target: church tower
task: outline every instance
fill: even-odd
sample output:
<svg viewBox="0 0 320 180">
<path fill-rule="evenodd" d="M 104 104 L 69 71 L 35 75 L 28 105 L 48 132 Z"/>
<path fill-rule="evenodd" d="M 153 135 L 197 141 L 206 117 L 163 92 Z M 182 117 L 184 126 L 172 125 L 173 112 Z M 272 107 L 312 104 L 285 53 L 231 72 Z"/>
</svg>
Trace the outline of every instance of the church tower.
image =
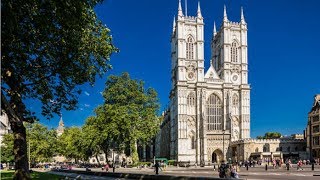
<svg viewBox="0 0 320 180">
<path fill-rule="evenodd" d="M 216 32 L 214 25 L 213 39 L 212 37 L 211 46 L 212 62 L 220 78 L 224 80 L 225 87 L 230 87 L 228 93 L 229 97 L 228 100 L 229 106 L 227 109 L 227 114 L 230 118 L 229 127 L 232 128 L 232 140 L 244 139 L 245 138 L 250 138 L 250 86 L 248 83 L 248 66 L 247 43 L 247 24 L 245 20 L 242 7 L 241 10 L 241 18 L 240 22 L 232 22 L 228 20 L 226 8 L 224 6 L 224 12 L 223 21 L 219 32 Z"/>
<path fill-rule="evenodd" d="M 62 114 L 60 114 L 60 118 L 59 125 L 56 131 L 57 132 L 57 136 L 61 136 L 63 134 L 65 127 L 64 128 L 64 123 L 62 118 Z"/>
<path fill-rule="evenodd" d="M 183 13 L 180 0 L 179 0 L 177 20 L 174 17 L 173 30 L 171 38 L 171 61 L 172 63 L 171 68 L 172 86 L 170 96 L 170 107 L 171 125 L 174 130 L 171 135 L 171 149 L 170 153 L 172 158 L 176 158 L 182 161 L 186 161 L 190 160 L 194 162 L 199 160 L 199 156 L 196 156 L 200 151 L 199 141 L 198 140 L 200 136 L 198 116 L 200 116 L 199 109 L 197 105 L 198 101 L 197 84 L 204 83 L 204 24 L 199 2 L 198 5 L 196 16 L 189 16 Z M 191 156 L 186 154 L 193 154 Z"/>
<path fill-rule="evenodd" d="M 184 15 L 183 13 L 180 0 L 179 0 L 177 17 L 173 21 L 173 26 L 171 38 L 171 78 L 172 84 L 170 94 L 170 130 L 168 137 L 170 140 L 170 159 L 175 159 L 178 161 L 188 161 L 200 165 L 204 165 L 210 163 L 218 163 L 230 156 L 230 147 L 231 142 L 243 139 L 250 138 L 250 86 L 248 82 L 247 33 L 247 24 L 244 18 L 243 10 L 241 8 L 241 18 L 240 22 L 232 22 L 228 20 L 226 7 L 224 7 L 223 20 L 218 32 L 214 23 L 213 35 L 211 42 L 211 55 L 210 66 L 206 72 L 204 68 L 204 20 L 201 12 L 200 3 L 198 3 L 197 12 L 195 16 L 188 16 L 186 10 Z"/>
</svg>

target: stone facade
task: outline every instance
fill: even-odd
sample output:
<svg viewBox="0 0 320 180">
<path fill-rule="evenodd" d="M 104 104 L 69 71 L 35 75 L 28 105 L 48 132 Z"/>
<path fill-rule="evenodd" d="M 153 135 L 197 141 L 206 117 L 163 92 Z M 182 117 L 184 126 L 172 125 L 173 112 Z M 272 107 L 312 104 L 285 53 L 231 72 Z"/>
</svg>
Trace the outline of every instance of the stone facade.
<svg viewBox="0 0 320 180">
<path fill-rule="evenodd" d="M 226 158 L 230 142 L 250 137 L 250 86 L 248 82 L 247 34 L 247 27 L 242 10 L 240 22 L 232 22 L 228 20 L 225 7 L 223 22 L 218 32 L 214 26 L 211 42 L 211 54 L 210 66 L 206 73 L 204 65 L 204 19 L 201 13 L 200 4 L 198 4 L 197 16 L 187 16 L 183 15 L 180 2 L 179 3 L 177 20 L 173 21 L 173 30 L 171 39 L 172 79 L 172 88 L 170 94 L 170 126 L 172 131 L 170 133 L 170 159 L 175 159 L 179 161 L 188 161 L 202 165 L 215 161 L 219 161 Z"/>
<path fill-rule="evenodd" d="M 290 158 L 296 157 L 306 159 L 306 141 L 302 139 L 303 135 L 299 135 L 295 137 L 267 140 L 250 139 L 250 86 L 248 82 L 247 27 L 242 8 L 240 22 L 232 22 L 228 20 L 226 8 L 225 6 L 223 20 L 218 32 L 214 23 L 211 45 L 211 53 L 210 66 L 206 72 L 204 65 L 204 22 L 199 3 L 196 16 L 188 16 L 183 14 L 180 1 L 179 0 L 177 21 L 174 17 L 171 41 L 171 75 L 170 108 L 164 113 L 160 131 L 155 139 L 156 147 L 155 157 L 164 157 L 178 161 L 189 161 L 193 164 L 203 165 L 218 163 L 222 160 L 242 161 L 251 159 Z"/>
<path fill-rule="evenodd" d="M 230 145 L 231 154 L 229 158 L 234 162 L 240 161 L 251 160 L 261 160 L 264 162 L 270 161 L 273 159 L 284 159 L 284 160 L 288 158 L 293 159 L 308 159 L 308 156 L 306 152 L 306 140 L 299 138 L 295 138 L 294 135 L 290 137 L 275 139 L 245 139 L 236 141 L 232 141 Z"/>
<path fill-rule="evenodd" d="M 313 104 L 311 110 L 308 114 L 308 122 L 307 127 L 305 132 L 307 141 L 307 150 L 310 154 L 310 159 L 316 158 L 314 159 L 320 159 L 320 94 L 317 95 L 315 95 Z"/>
</svg>

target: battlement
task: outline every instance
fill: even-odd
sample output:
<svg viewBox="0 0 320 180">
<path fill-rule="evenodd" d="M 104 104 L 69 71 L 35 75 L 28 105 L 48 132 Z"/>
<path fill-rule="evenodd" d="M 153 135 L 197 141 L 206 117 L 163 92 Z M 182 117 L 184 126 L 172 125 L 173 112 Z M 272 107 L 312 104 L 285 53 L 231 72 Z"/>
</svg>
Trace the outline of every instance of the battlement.
<svg viewBox="0 0 320 180">
<path fill-rule="evenodd" d="M 284 138 L 274 139 L 257 139 L 247 138 L 249 139 L 245 139 L 234 141 L 232 141 L 231 144 L 235 144 L 248 143 L 287 143 L 291 142 L 289 143 L 301 142 L 305 142 L 305 140 L 303 139 L 294 139 L 290 138 L 290 139 L 285 138 L 283 139 Z"/>
</svg>

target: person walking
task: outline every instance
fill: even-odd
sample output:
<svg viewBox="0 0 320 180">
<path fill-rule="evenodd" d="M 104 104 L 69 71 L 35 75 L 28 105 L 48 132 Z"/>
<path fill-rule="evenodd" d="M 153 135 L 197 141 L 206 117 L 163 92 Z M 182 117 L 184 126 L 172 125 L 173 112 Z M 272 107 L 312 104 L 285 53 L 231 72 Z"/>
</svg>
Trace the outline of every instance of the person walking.
<svg viewBox="0 0 320 180">
<path fill-rule="evenodd" d="M 156 162 L 155 167 L 155 171 L 157 176 L 159 173 L 159 166 L 160 168 L 159 162 Z"/>
</svg>

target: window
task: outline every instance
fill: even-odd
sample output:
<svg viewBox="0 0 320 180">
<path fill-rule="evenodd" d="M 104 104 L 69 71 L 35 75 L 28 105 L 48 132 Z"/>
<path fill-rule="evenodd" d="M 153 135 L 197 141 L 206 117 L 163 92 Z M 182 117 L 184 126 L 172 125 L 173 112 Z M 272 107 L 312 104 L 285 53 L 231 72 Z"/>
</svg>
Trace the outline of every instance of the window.
<svg viewBox="0 0 320 180">
<path fill-rule="evenodd" d="M 189 36 L 186 43 L 186 58 L 189 59 L 194 59 L 194 42 L 192 37 L 190 36 Z"/>
<path fill-rule="evenodd" d="M 319 131 L 319 125 L 315 125 L 317 126 L 313 126 L 313 133 L 318 133 Z"/>
<path fill-rule="evenodd" d="M 280 145 L 280 151 L 282 151 L 282 147 Z"/>
<path fill-rule="evenodd" d="M 238 50 L 237 43 L 235 40 L 231 45 L 231 62 L 238 62 Z"/>
<path fill-rule="evenodd" d="M 233 114 L 238 114 L 238 111 L 239 107 L 238 109 L 239 105 L 239 99 L 237 95 L 238 94 L 234 94 L 232 98 L 232 106 Z"/>
<path fill-rule="evenodd" d="M 217 130 L 222 130 L 222 105 L 221 101 L 218 96 L 214 95 L 216 94 L 211 94 L 208 99 L 207 102 L 207 109 L 206 107 L 207 113 L 207 127 L 208 131 Z"/>
<path fill-rule="evenodd" d="M 287 152 L 291 152 L 291 150 L 290 146 L 288 147 L 287 148 Z"/>
<path fill-rule="evenodd" d="M 315 122 L 319 121 L 319 115 L 317 115 L 312 118 L 313 120 L 313 122 Z"/>
<path fill-rule="evenodd" d="M 313 136 L 313 145 L 319 145 L 319 136 L 315 136 L 314 138 Z"/>
<path fill-rule="evenodd" d="M 190 93 L 187 98 L 187 105 L 190 106 L 195 106 L 195 94 L 194 93 Z"/>
<path fill-rule="evenodd" d="M 195 145 L 196 141 L 195 143 L 195 138 L 193 134 L 190 139 L 191 141 L 191 149 L 195 149 Z"/>
</svg>

